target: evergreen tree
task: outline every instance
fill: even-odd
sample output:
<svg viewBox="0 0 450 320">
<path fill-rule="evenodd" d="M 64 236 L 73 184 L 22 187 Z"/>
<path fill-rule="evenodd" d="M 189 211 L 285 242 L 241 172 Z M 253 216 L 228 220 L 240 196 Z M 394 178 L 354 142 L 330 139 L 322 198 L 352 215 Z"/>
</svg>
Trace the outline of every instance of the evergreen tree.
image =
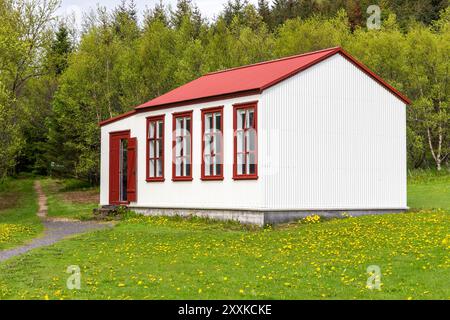
<svg viewBox="0 0 450 320">
<path fill-rule="evenodd" d="M 273 26 L 272 15 L 272 14 L 268 0 L 258 0 L 258 12 L 261 17 L 266 24 L 271 30 Z"/>
<path fill-rule="evenodd" d="M 144 13 L 144 26 L 146 27 L 150 25 L 153 22 L 157 20 L 161 22 L 167 27 L 169 24 L 169 19 L 165 5 L 164 5 L 162 0 L 160 0 L 160 2 L 156 4 L 155 5 L 152 9 L 147 9 Z"/>
<path fill-rule="evenodd" d="M 238 20 L 243 20 L 244 16 L 244 10 L 248 5 L 248 1 L 246 0 L 228 0 L 228 1 L 224 7 L 223 11 L 222 16 L 227 25 L 230 25 L 235 18 L 240 19 Z"/>
</svg>

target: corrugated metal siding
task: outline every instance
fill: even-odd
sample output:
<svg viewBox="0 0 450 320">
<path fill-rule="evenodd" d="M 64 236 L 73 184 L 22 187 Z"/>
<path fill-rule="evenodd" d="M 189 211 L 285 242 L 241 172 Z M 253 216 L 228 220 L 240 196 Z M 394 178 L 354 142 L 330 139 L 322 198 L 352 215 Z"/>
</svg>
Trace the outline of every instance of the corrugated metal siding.
<svg viewBox="0 0 450 320">
<path fill-rule="evenodd" d="M 263 177 L 265 192 L 265 207 L 271 209 L 369 209 L 406 208 L 406 123 L 404 103 L 341 56 L 336 55 L 264 92 L 261 100 L 260 113 L 260 128 L 265 128 L 265 132 L 259 131 L 263 147 L 259 151 L 269 174 Z"/>
</svg>

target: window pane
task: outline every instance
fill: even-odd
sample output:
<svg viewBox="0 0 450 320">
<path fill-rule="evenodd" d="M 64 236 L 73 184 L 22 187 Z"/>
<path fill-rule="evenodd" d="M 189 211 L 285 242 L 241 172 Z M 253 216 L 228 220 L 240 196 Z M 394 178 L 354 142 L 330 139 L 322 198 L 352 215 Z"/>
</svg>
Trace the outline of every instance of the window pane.
<svg viewBox="0 0 450 320">
<path fill-rule="evenodd" d="M 191 122 L 191 121 L 190 117 L 186 117 L 185 120 L 185 127 L 183 127 L 187 130 L 184 133 L 184 135 L 186 135 L 190 134 L 190 131 L 189 131 L 191 127 L 190 128 Z"/>
<path fill-rule="evenodd" d="M 150 140 L 149 143 L 149 156 L 150 158 L 154 158 L 155 156 L 155 140 Z"/>
<path fill-rule="evenodd" d="M 244 128 L 245 118 L 245 110 L 238 110 L 237 113 L 237 129 L 242 129 Z"/>
<path fill-rule="evenodd" d="M 204 150 L 204 154 L 210 154 L 211 152 L 211 136 L 207 134 L 205 134 Z"/>
<path fill-rule="evenodd" d="M 244 132 L 242 131 L 237 131 L 237 152 L 244 152 Z"/>
<path fill-rule="evenodd" d="M 246 128 L 254 128 L 254 111 L 253 109 L 249 109 L 248 111 L 247 109 L 247 119 L 246 119 L 247 121 Z"/>
<path fill-rule="evenodd" d="M 211 158 L 210 165 L 211 175 L 216 175 L 215 169 L 214 167 L 216 166 L 214 166 L 216 159 L 216 157 L 214 156 L 212 157 Z"/>
<path fill-rule="evenodd" d="M 237 174 L 243 174 L 245 173 L 244 162 L 244 154 L 238 154 L 237 157 Z"/>
<path fill-rule="evenodd" d="M 154 160 L 150 160 L 149 163 L 149 177 L 154 178 L 155 176 L 155 162 Z"/>
<path fill-rule="evenodd" d="M 176 121 L 176 136 L 180 136 L 184 133 L 182 132 L 183 126 L 183 118 L 177 118 Z"/>
<path fill-rule="evenodd" d="M 159 138 L 163 137 L 163 127 L 164 129 L 163 123 L 164 122 L 160 121 L 158 123 L 157 138 Z"/>
<path fill-rule="evenodd" d="M 164 155 L 164 145 L 163 140 L 159 140 L 159 157 L 163 157 Z"/>
<path fill-rule="evenodd" d="M 153 121 L 149 123 L 149 128 L 148 137 L 150 138 L 154 138 L 155 122 L 154 123 Z"/>
<path fill-rule="evenodd" d="M 221 172 L 222 170 L 221 171 L 222 167 L 219 163 L 215 165 L 216 171 L 216 175 L 220 175 L 223 173 Z M 217 161 L 220 162 L 222 161 Z"/>
<path fill-rule="evenodd" d="M 251 153 L 247 154 L 247 162 L 248 174 L 255 174 L 256 172 L 256 154 L 254 153 Z"/>
<path fill-rule="evenodd" d="M 182 146 L 183 138 L 179 137 L 177 137 L 176 140 L 175 155 L 177 156 L 181 156 L 182 154 Z"/>
<path fill-rule="evenodd" d="M 158 159 L 156 162 L 157 167 L 156 168 L 157 177 L 162 177 L 163 175 L 162 168 L 163 170 L 162 165 L 162 159 Z"/>
<path fill-rule="evenodd" d="M 187 163 L 186 162 L 185 176 L 190 176 L 191 174 L 191 164 Z"/>
<path fill-rule="evenodd" d="M 191 153 L 191 140 L 189 136 L 188 136 L 184 138 L 184 146 L 183 155 L 187 156 L 189 157 Z"/>
<path fill-rule="evenodd" d="M 217 133 L 215 134 L 214 143 L 214 150 L 216 154 L 221 154 L 222 152 L 222 137 L 221 133 Z"/>
<path fill-rule="evenodd" d="M 212 114 L 206 114 L 205 117 L 205 132 L 207 133 L 213 131 L 211 130 L 213 127 L 212 118 Z"/>
<path fill-rule="evenodd" d="M 211 164 L 211 160 L 209 155 L 205 155 L 204 158 L 204 163 L 205 161 L 204 168 L 205 171 L 204 172 L 205 176 L 210 176 L 211 174 L 211 166 L 210 166 Z"/>
<path fill-rule="evenodd" d="M 221 125 L 221 113 L 215 113 L 215 127 L 216 131 L 220 131 L 222 130 Z"/>
<path fill-rule="evenodd" d="M 247 150 L 245 151 L 255 151 L 256 149 L 256 133 L 254 129 L 249 129 L 246 133 L 246 142 Z"/>
<path fill-rule="evenodd" d="M 155 158 L 159 158 L 160 156 L 160 150 L 161 144 L 159 140 L 156 140 L 155 143 L 156 143 L 155 152 Z"/>
<path fill-rule="evenodd" d="M 176 176 L 181 176 L 182 172 L 182 158 L 178 158 L 174 161 L 176 161 L 175 165 L 176 169 L 176 173 L 175 171 Z"/>
</svg>

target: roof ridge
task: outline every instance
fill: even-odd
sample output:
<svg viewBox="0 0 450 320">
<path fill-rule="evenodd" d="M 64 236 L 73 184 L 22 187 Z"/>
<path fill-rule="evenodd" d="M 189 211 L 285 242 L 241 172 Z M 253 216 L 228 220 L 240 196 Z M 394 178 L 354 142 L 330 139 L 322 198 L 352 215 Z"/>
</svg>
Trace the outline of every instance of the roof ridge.
<svg viewBox="0 0 450 320">
<path fill-rule="evenodd" d="M 335 50 L 336 52 L 341 50 L 343 49 L 339 46 L 335 46 L 337 47 L 334 47 L 318 50 L 312 52 L 308 52 L 300 54 L 289 56 L 271 60 L 265 61 L 260 62 L 242 66 L 234 67 L 226 69 L 210 72 L 202 76 L 206 76 L 223 73 L 227 72 L 246 68 L 256 66 L 268 64 L 283 61 L 297 58 L 310 55 L 328 51 L 332 51 Z"/>
</svg>

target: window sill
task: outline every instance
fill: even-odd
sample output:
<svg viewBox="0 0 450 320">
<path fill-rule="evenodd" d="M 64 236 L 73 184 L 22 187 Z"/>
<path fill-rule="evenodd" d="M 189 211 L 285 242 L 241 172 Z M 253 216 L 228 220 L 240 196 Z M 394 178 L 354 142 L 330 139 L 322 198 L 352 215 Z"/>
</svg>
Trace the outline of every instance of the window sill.
<svg viewBox="0 0 450 320">
<path fill-rule="evenodd" d="M 172 181 L 176 182 L 185 181 L 193 181 L 193 178 L 191 177 L 176 177 L 172 178 Z"/>
<path fill-rule="evenodd" d="M 257 180 L 258 178 L 258 176 L 256 175 L 236 175 L 238 176 L 233 176 L 233 180 Z"/>
<path fill-rule="evenodd" d="M 224 179 L 224 177 L 222 176 L 206 176 L 201 178 L 202 181 L 223 181 Z"/>
<path fill-rule="evenodd" d="M 165 178 L 148 178 L 147 177 L 146 182 L 152 183 L 150 182 L 165 182 Z"/>
<path fill-rule="evenodd" d="M 124 201 L 120 201 L 118 202 L 111 202 L 110 205 L 123 206 L 127 206 L 131 203 L 129 201 L 123 202 Z"/>
</svg>

